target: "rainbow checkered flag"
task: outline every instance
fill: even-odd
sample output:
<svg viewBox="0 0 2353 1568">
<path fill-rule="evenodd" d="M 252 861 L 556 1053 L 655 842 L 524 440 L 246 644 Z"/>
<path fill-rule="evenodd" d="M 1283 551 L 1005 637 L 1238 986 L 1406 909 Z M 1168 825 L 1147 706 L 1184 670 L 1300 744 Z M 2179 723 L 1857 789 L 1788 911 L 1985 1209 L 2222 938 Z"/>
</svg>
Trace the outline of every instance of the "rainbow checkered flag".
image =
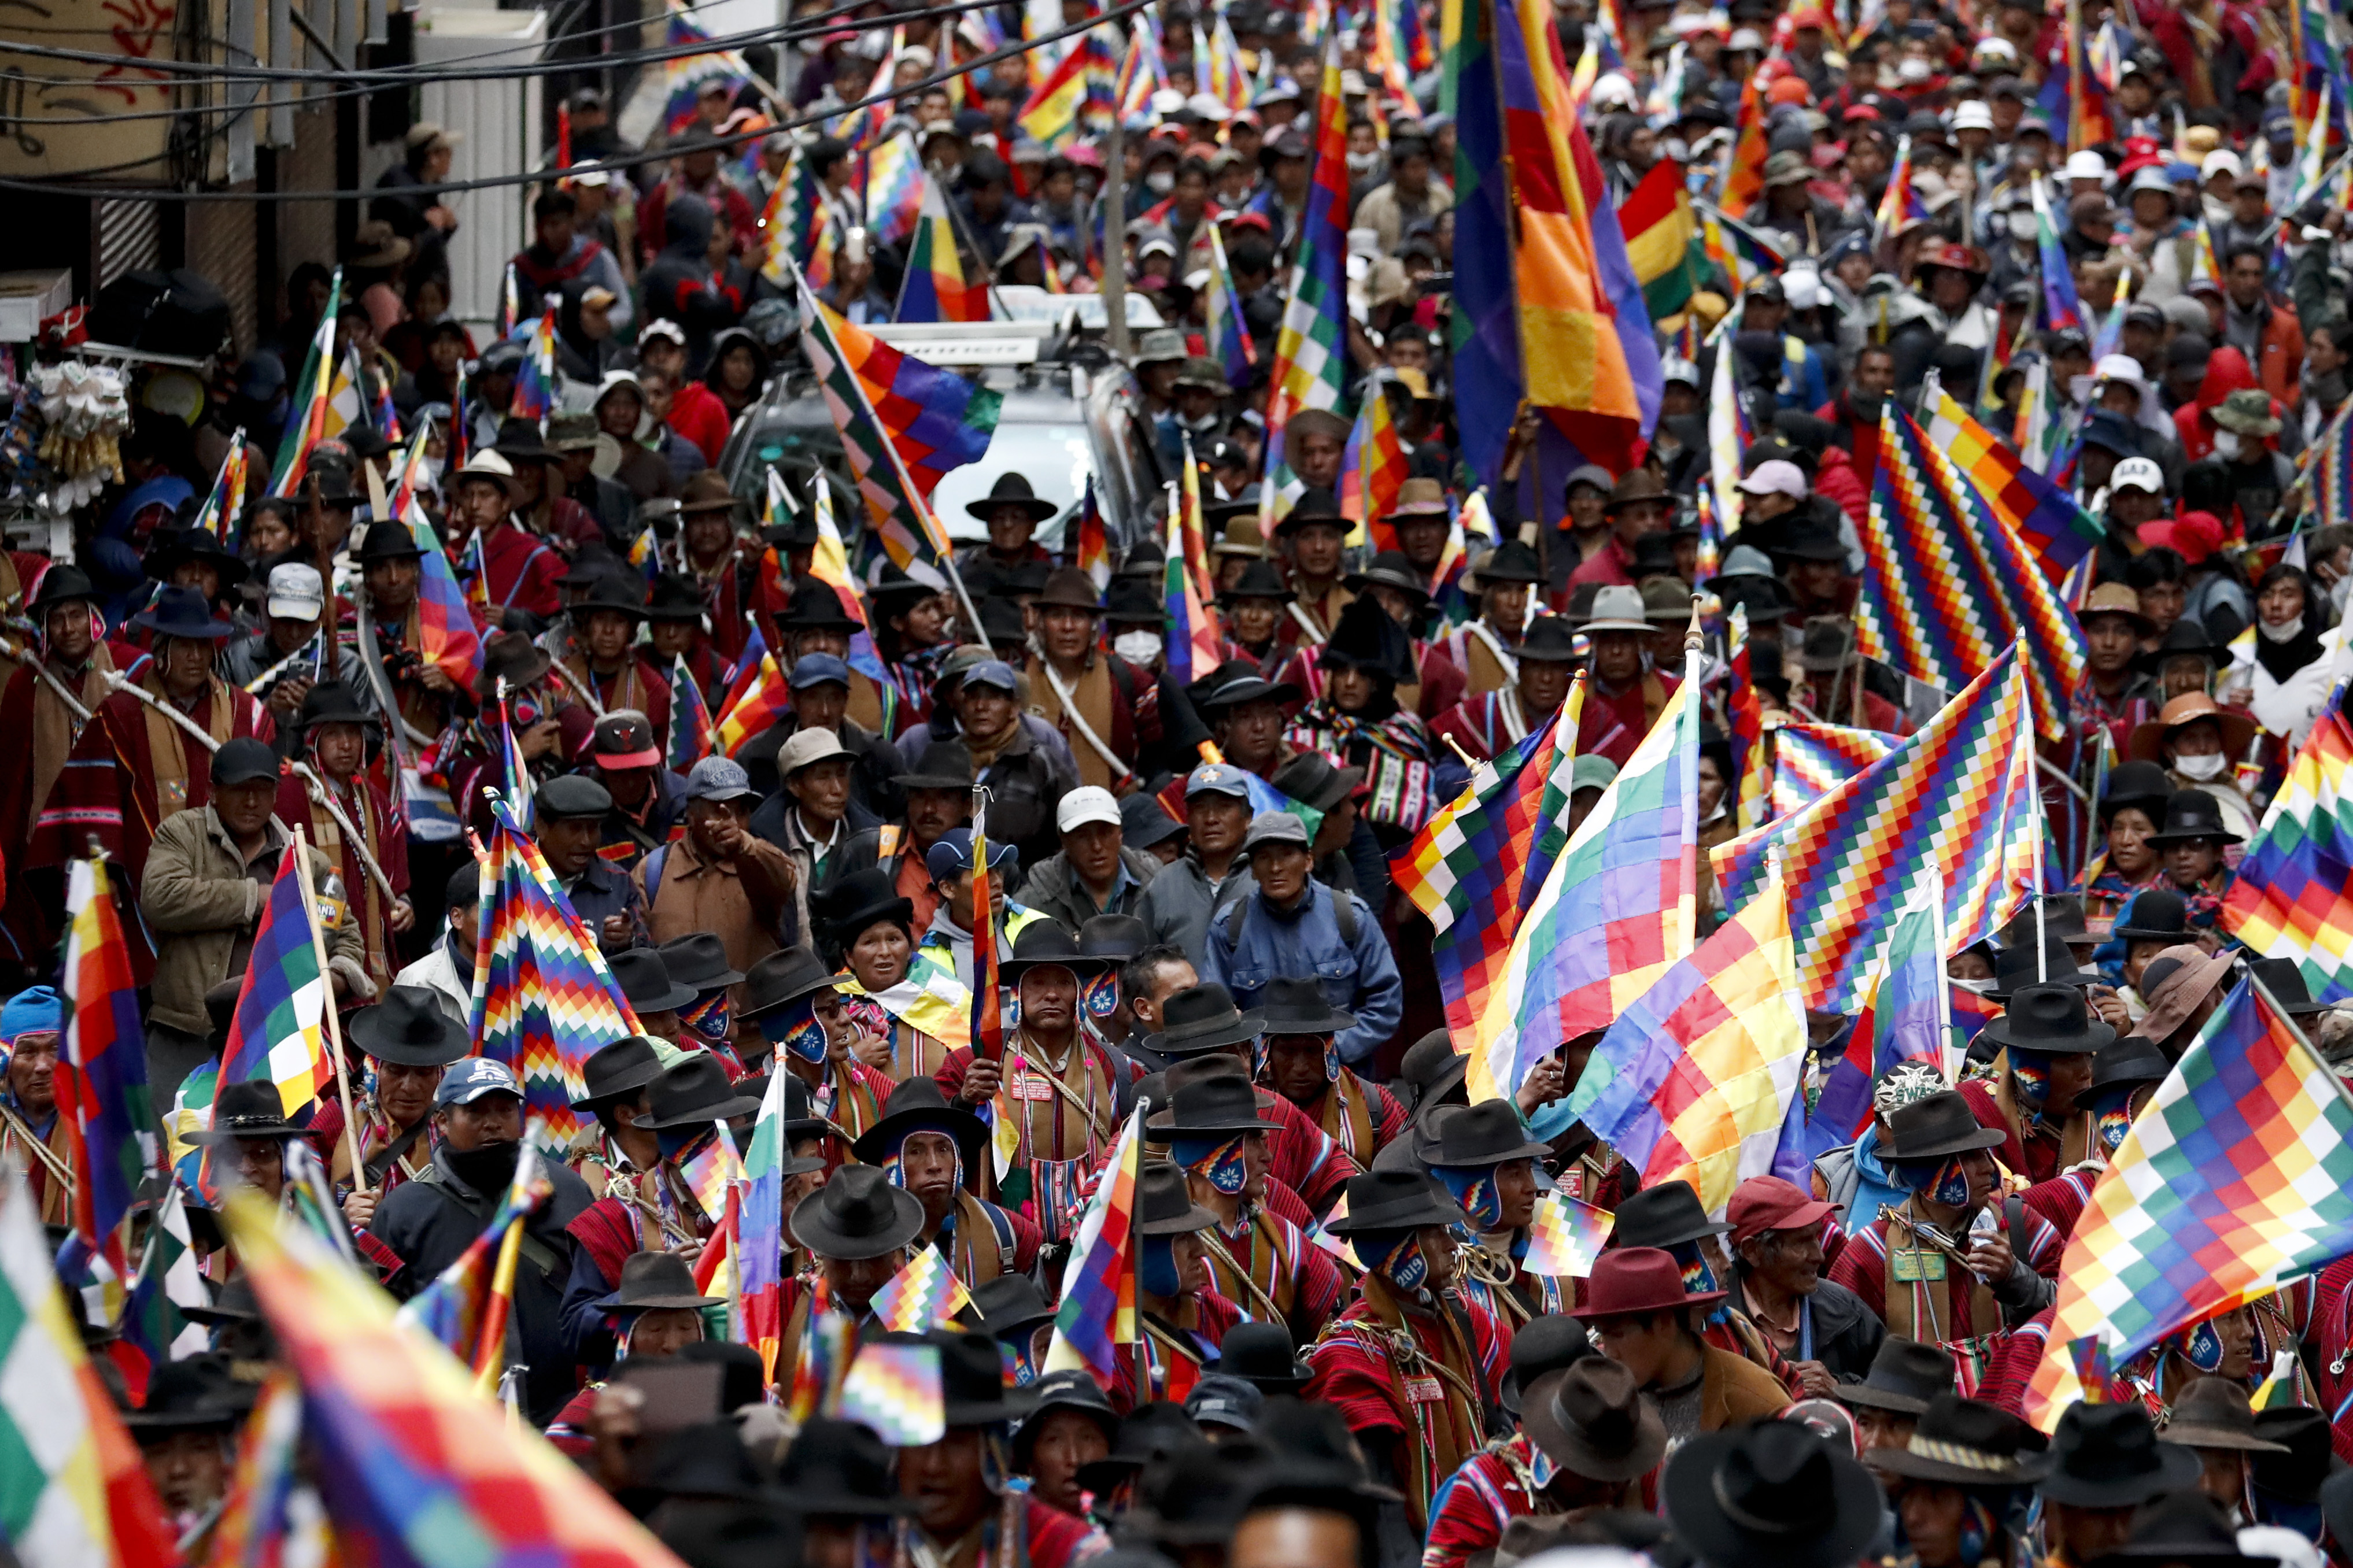
<svg viewBox="0 0 2353 1568">
<path fill-rule="evenodd" d="M 245 426 L 239 426 L 233 434 L 214 483 L 191 529 L 207 534 L 225 543 L 232 539 L 241 514 L 248 481 L 248 452 Z"/>
<path fill-rule="evenodd" d="M 675 656 L 670 679 L 672 696 L 671 720 L 666 743 L 666 766 L 684 773 L 712 750 L 712 721 L 701 688 L 691 674 L 682 653 Z"/>
<path fill-rule="evenodd" d="M 1087 1369 L 1100 1382 L 1109 1383 L 1119 1374 L 1116 1346 L 1137 1340 L 1136 1273 L 1133 1258 L 1133 1229 L 1142 1152 L 1145 1106 L 1139 1105 L 1125 1124 L 1102 1171 L 1097 1186 L 1082 1215 L 1064 1276 L 1064 1288 L 1044 1371 Z"/>
<path fill-rule="evenodd" d="M 2345 711 L 2348 687 L 2342 681 L 2315 721 L 2253 840 L 2222 903 L 2222 921 L 2230 932 L 2256 953 L 2295 961 L 2314 998 L 2335 1003 L 2353 995 L 2353 727 Z"/>
<path fill-rule="evenodd" d="M 1529 1228 L 1530 1244 L 1521 1267 L 1535 1275 L 1588 1277 L 1615 1224 L 1611 1213 L 1554 1191 L 1539 1194 Z"/>
<path fill-rule="evenodd" d="M 144 1058 L 143 1030 L 131 953 L 121 930 L 103 859 L 77 859 L 69 872 L 61 1039 L 53 1080 L 56 1115 L 69 1135 L 77 1180 L 70 1211 L 76 1241 L 85 1256 L 103 1258 L 113 1280 L 121 1281 L 131 1271 L 124 1225 L 142 1181 L 163 1168 Z"/>
<path fill-rule="evenodd" d="M 326 437 L 331 391 L 335 376 L 334 337 L 341 300 L 342 270 L 339 267 L 332 276 L 329 294 L 291 395 L 292 422 L 282 438 L 269 491 L 273 497 L 292 497 L 302 486 L 311 450 Z"/>
<path fill-rule="evenodd" d="M 287 1117 L 298 1116 L 334 1079 L 324 1028 L 330 991 L 302 889 L 303 858 L 290 850 L 283 855 L 267 897 L 232 1020 L 221 1081 L 237 1084 L 264 1077 L 277 1086 Z"/>
<path fill-rule="evenodd" d="M 946 1257 L 936 1248 L 928 1247 L 919 1250 L 904 1268 L 874 1294 L 871 1306 L 875 1317 L 887 1330 L 917 1333 L 933 1327 L 953 1324 L 956 1313 L 971 1304 L 970 1294 L 953 1271 Z"/>
<path fill-rule="evenodd" d="M 2087 1335 L 2098 1338 L 2115 1363 L 2126 1363 L 2172 1333 L 2275 1291 L 2353 1249 L 2353 1099 L 2259 981 L 2251 976 L 2235 986 L 2151 1099 L 2094 1186 L 2063 1254 L 2048 1348 L 2025 1394 L 2024 1415 L 2047 1432 L 2079 1394 L 2080 1378 L 2069 1349 Z"/>
<path fill-rule="evenodd" d="M 1341 31 L 1335 27 L 1327 37 L 1313 138 L 1313 172 L 1299 235 L 1299 244 L 1274 347 L 1266 423 L 1268 443 L 1260 506 L 1261 534 L 1269 541 L 1303 488 L 1282 454 L 1283 427 L 1292 416 L 1310 409 L 1335 410 L 1343 403 L 1346 365 L 1346 317 L 1345 239 L 1350 188 L 1346 163 L 1346 110 L 1342 80 Z"/>
<path fill-rule="evenodd" d="M 1793 816 L 1885 756 L 1901 738 L 1863 728 L 1790 721 L 1776 729 L 1773 753 L 1772 814 L 1777 816 Z"/>
<path fill-rule="evenodd" d="M 860 1423 L 873 1430 L 888 1447 L 923 1447 L 939 1440 L 945 1431 L 944 1390 L 938 1346 L 877 1342 L 860 1349 L 839 1392 L 840 1417 Z"/>
<path fill-rule="evenodd" d="M 513 1070 L 524 1088 L 527 1114 L 543 1121 L 541 1147 L 559 1158 L 583 1124 L 570 1103 L 584 1093 L 583 1066 L 590 1053 L 621 1037 L 643 1032 L 601 954 L 596 937 L 586 929 L 532 838 L 519 827 L 505 800 L 493 798 L 494 826 L 486 859 L 470 1024 L 478 1055 L 501 1061 Z"/>
<path fill-rule="evenodd" d="M 516 377 L 508 416 L 543 421 L 555 410 L 560 395 L 555 356 L 555 305 L 551 301 L 525 338 L 523 360 Z"/>
</svg>

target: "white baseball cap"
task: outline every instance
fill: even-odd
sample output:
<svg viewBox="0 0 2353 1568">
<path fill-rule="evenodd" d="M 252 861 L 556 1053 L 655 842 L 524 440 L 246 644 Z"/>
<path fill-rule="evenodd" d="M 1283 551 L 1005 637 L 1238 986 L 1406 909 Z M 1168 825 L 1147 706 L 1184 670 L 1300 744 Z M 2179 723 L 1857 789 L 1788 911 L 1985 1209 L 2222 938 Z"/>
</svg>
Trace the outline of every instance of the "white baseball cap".
<svg viewBox="0 0 2353 1568">
<path fill-rule="evenodd" d="M 325 601 L 320 574 L 310 565 L 286 562 L 273 568 L 269 575 L 266 611 L 270 617 L 301 620 L 318 619 L 323 613 Z"/>
<path fill-rule="evenodd" d="M 1953 111 L 1951 128 L 1956 132 L 1966 130 L 1992 131 L 1993 121 L 1989 106 L 1981 100 L 1971 100 L 1959 104 Z"/>
<path fill-rule="evenodd" d="M 1777 493 L 1799 500 L 1806 499 L 1809 489 L 1803 473 L 1793 462 L 1776 458 L 1759 464 L 1756 470 L 1739 482 L 1738 489 L 1746 494 L 1756 495 Z"/>
<path fill-rule="evenodd" d="M 2200 174 L 2201 182 L 2210 181 L 2219 174 L 2226 174 L 2234 178 L 2242 173 L 2243 166 L 2236 153 L 2227 149 L 2218 149 L 2208 153 L 2200 164 Z"/>
<path fill-rule="evenodd" d="M 1123 822 L 1116 799 L 1108 790 L 1098 786 L 1082 786 L 1065 793 L 1059 804 L 1057 813 L 1057 831 L 1067 834 L 1089 823 L 1100 823 L 1121 828 Z"/>
<path fill-rule="evenodd" d="M 2119 462 L 2112 472 L 2109 486 L 2112 492 L 2128 488 L 2157 495 L 2164 494 L 2164 479 L 2158 465 L 2151 459 L 2136 456 Z"/>
</svg>

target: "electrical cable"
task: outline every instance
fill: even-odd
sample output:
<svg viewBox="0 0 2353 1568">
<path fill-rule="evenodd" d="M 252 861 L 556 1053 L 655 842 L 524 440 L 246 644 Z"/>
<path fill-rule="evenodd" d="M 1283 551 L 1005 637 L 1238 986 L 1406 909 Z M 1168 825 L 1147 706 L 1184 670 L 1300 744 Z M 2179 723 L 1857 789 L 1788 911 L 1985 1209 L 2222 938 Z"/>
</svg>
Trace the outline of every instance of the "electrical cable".
<svg viewBox="0 0 2353 1568">
<path fill-rule="evenodd" d="M 748 131 L 699 137 L 691 143 L 575 163 L 562 170 L 543 169 L 467 180 L 353 190 L 251 192 L 224 191 L 136 190 L 73 184 L 142 169 L 172 155 L 167 153 L 111 165 L 67 172 L 48 181 L 0 176 L 0 189 L 39 195 L 62 194 L 175 203 L 207 202 L 370 201 L 391 191 L 407 198 L 545 183 L 554 178 L 616 172 L 668 160 L 687 150 L 724 149 L 860 112 L 877 104 L 921 95 L 933 87 L 1126 17 L 1155 4 L 1158 0 L 1128 0 L 1113 9 L 1033 39 L 1007 46 L 902 88 L 892 88 L 836 109 L 809 112 Z M 715 52 L 706 45 L 691 53 Z"/>
</svg>

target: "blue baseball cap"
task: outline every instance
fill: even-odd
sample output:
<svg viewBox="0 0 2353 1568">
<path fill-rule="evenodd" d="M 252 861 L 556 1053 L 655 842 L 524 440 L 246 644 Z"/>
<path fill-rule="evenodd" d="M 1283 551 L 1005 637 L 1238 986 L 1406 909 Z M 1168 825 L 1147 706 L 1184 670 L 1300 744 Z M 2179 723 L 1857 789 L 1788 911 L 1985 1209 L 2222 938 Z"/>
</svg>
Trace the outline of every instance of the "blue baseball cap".
<svg viewBox="0 0 2353 1568">
<path fill-rule="evenodd" d="M 444 1074 L 437 1089 L 433 1102 L 436 1109 L 471 1103 L 487 1095 L 501 1092 L 522 1100 L 522 1089 L 512 1070 L 501 1062 L 481 1057 L 470 1057 L 451 1065 Z"/>
<path fill-rule="evenodd" d="M 814 653 L 802 656 L 795 662 L 786 681 L 791 689 L 799 690 L 829 681 L 848 688 L 850 684 L 850 669 L 841 658 L 829 654 Z"/>
<path fill-rule="evenodd" d="M 934 881 L 944 881 L 970 868 L 972 835 L 969 828 L 958 827 L 950 830 L 934 842 L 926 854 L 926 865 Z M 1006 865 L 1015 858 L 1016 851 L 1012 844 L 1000 841 L 990 846 L 989 864 L 992 870 Z"/>
<path fill-rule="evenodd" d="M 966 688 L 978 684 L 993 686 L 1010 693 L 1018 693 L 1018 679 L 1010 665 L 1002 660 L 992 659 L 976 665 L 965 674 L 963 683 Z"/>
<path fill-rule="evenodd" d="M 1187 799 L 1202 793 L 1219 793 L 1244 799 L 1249 797 L 1246 779 L 1241 770 L 1226 763 L 1202 763 L 1195 768 L 1187 779 L 1184 794 Z"/>
</svg>

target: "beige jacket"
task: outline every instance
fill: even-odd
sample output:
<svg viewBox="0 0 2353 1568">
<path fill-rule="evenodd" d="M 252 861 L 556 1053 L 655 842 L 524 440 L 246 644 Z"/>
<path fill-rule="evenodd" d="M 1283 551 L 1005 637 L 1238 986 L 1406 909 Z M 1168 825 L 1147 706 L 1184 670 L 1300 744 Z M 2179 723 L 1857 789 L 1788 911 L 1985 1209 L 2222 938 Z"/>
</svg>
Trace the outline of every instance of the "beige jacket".
<svg viewBox="0 0 2353 1568">
<path fill-rule="evenodd" d="M 155 1021 L 201 1038 L 212 1033 L 205 993 L 228 977 L 230 961 L 239 938 L 251 936 L 267 898 L 267 886 L 248 875 L 248 864 L 222 824 L 215 807 L 208 805 L 167 817 L 155 834 L 142 888 L 139 908 L 158 946 L 151 1015 Z M 360 966 L 364 954 L 355 922 L 348 921 L 328 938 L 329 965 L 343 977 L 348 1000 L 370 1000 Z M 267 826 L 268 858 L 290 844 L 289 830 L 274 816 Z M 332 862 L 314 848 L 308 853 L 313 882 L 336 869 Z"/>
</svg>

